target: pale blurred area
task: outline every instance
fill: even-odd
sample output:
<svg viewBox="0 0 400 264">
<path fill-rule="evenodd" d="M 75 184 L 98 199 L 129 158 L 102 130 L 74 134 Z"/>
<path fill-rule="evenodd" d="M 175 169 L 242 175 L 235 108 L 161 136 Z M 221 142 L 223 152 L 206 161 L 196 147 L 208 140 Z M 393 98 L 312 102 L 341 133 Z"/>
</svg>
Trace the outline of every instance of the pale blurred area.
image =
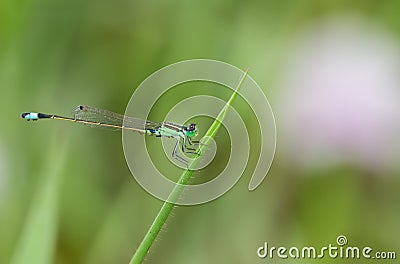
<svg viewBox="0 0 400 264">
<path fill-rule="evenodd" d="M 298 39 L 293 41 L 293 47 L 284 61 L 284 69 L 281 74 L 281 86 L 278 85 L 280 99 L 277 104 L 276 111 L 280 124 L 282 149 L 286 150 L 285 156 L 291 156 L 299 166 L 326 166 L 346 163 L 353 164 L 378 174 L 385 174 L 389 170 L 398 170 L 400 166 L 398 160 L 400 153 L 400 74 L 400 47 L 395 35 L 383 27 L 361 16 L 337 15 L 322 19 L 299 32 Z"/>
<path fill-rule="evenodd" d="M 7 0 L 0 3 L 0 76 L 1 84 L 0 111 L 2 115 L 0 132 L 0 263 L 128 263 L 162 203 L 144 191 L 133 179 L 124 159 L 120 133 L 92 129 L 74 124 L 52 121 L 27 122 L 19 117 L 22 111 L 37 111 L 66 115 L 77 105 L 86 104 L 122 113 L 136 87 L 153 72 L 171 63 L 194 58 L 207 58 L 225 61 L 242 69 L 250 68 L 250 75 L 261 87 L 269 99 L 276 118 L 278 139 L 276 156 L 269 174 L 255 191 L 249 192 L 247 188 L 258 154 L 259 139 L 251 138 L 250 164 L 238 184 L 221 198 L 203 205 L 176 208 L 146 259 L 147 263 L 365 263 L 365 260 L 330 259 L 307 260 L 259 259 L 256 250 L 266 242 L 273 246 L 325 246 L 336 243 L 337 235 L 346 235 L 350 246 L 369 246 L 377 250 L 398 251 L 400 244 L 398 235 L 399 211 L 400 85 L 400 2 L 396 0 L 380 1 L 180 1 L 169 2 L 141 1 L 91 1 Z M 194 84 L 192 89 L 175 89 L 157 107 L 159 119 L 175 104 L 198 91 Z M 250 132 L 259 128 L 253 116 L 238 98 L 236 104 Z M 196 179 L 218 173 L 226 161 L 217 154 L 206 175 L 195 174 Z M 229 142 L 222 130 L 216 141 L 219 150 L 229 150 Z M 180 171 L 161 163 L 174 176 Z M 209 94 L 228 100 L 230 93 L 214 94 Z M 377 259 L 374 263 L 396 263 Z"/>
</svg>

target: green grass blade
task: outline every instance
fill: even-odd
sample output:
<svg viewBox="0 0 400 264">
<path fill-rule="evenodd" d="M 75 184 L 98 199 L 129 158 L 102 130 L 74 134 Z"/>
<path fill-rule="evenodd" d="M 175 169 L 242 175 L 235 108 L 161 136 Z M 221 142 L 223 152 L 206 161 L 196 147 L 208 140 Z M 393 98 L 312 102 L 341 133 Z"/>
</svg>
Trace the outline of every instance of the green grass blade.
<svg viewBox="0 0 400 264">
<path fill-rule="evenodd" d="M 194 171 L 190 169 L 195 167 L 201 158 L 200 155 L 192 160 L 188 167 L 188 169 L 183 172 L 178 181 L 179 184 L 176 185 L 169 196 L 168 202 L 165 202 L 158 213 L 153 222 L 129 263 L 134 264 L 141 263 L 146 255 L 151 246 L 154 242 L 159 232 L 165 223 L 172 210 L 173 209 L 185 186 L 188 182 L 193 172 Z M 228 110 L 236 96 L 238 91 L 242 85 L 248 73 L 248 70 L 246 70 L 239 82 L 235 90 L 208 130 L 205 135 L 201 145 L 198 148 L 199 153 L 204 153 L 214 137 L 217 133 L 225 117 Z"/>
<path fill-rule="evenodd" d="M 10 264 L 16 264 L 34 263 L 49 264 L 54 263 L 54 255 L 57 238 L 58 210 L 58 200 L 62 169 L 65 165 L 66 141 L 57 142 L 54 140 L 52 141 L 50 154 L 47 160 L 52 160 L 47 165 L 43 174 L 43 178 L 39 182 L 28 214 Z"/>
</svg>

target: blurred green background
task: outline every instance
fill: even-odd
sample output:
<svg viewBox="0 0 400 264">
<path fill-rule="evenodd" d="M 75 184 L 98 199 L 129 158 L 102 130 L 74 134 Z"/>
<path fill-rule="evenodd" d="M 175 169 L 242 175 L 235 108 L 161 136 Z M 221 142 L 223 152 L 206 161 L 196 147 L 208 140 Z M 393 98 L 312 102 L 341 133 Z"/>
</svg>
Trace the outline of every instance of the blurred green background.
<svg viewBox="0 0 400 264">
<path fill-rule="evenodd" d="M 364 21 L 368 25 L 372 24 L 391 38 L 395 55 L 400 46 L 396 42 L 400 35 L 399 1 L 167 1 L 56 1 L 42 0 L 6 1 L 0 2 L 0 78 L 1 82 L 0 165 L 0 263 L 128 263 L 163 202 L 148 194 L 134 181 L 124 159 L 120 133 L 93 129 L 63 122 L 27 122 L 19 118 L 22 111 L 39 111 L 69 116 L 70 110 L 78 104 L 87 104 L 123 113 L 133 91 L 151 73 L 172 63 L 193 58 L 207 58 L 225 61 L 243 69 L 250 67 L 250 73 L 269 98 L 273 109 L 291 109 L 292 104 L 285 104 L 285 82 L 288 71 L 297 71 L 289 56 L 296 53 L 297 41 L 308 37 L 302 33 L 329 17 L 343 22 L 345 28 L 349 17 Z M 364 263 L 365 260 L 331 259 L 305 260 L 257 258 L 257 249 L 266 242 L 273 246 L 319 246 L 335 245 L 338 234 L 346 235 L 351 246 L 369 246 L 376 250 L 399 252 L 398 224 L 400 220 L 399 195 L 400 183 L 396 151 L 381 163 L 355 162 L 350 158 L 331 163 L 330 159 L 314 163 L 302 160 L 302 148 L 292 148 L 286 143 L 292 141 L 296 144 L 299 133 L 279 125 L 295 120 L 277 112 L 278 145 L 276 157 L 268 176 L 257 190 L 248 192 L 249 171 L 231 191 L 215 201 L 197 206 L 177 207 L 146 258 L 147 263 L 299 263 Z M 393 114 L 395 122 L 383 127 L 386 132 L 397 131 L 399 115 Z M 226 133 L 218 138 L 218 144 L 230 144 Z M 392 149 L 399 145 L 394 136 L 392 142 L 382 144 Z M 171 100 L 187 95 L 177 90 Z M 298 139 L 308 147 L 313 139 Z M 375 85 L 385 91 L 385 81 Z M 227 93 L 214 95 L 224 99 L 229 98 Z M 368 141 L 378 141 L 382 138 L 367 137 Z M 394 263 L 393 259 L 374 262 Z M 256 125 L 250 124 L 248 129 L 257 129 Z M 301 70 L 308 66 L 296 64 Z M 393 75 L 399 71 L 393 65 Z M 329 32 L 321 38 L 329 38 Z M 393 160 L 388 166 L 385 160 Z M 363 63 L 368 64 L 368 55 Z M 168 112 L 168 103 L 163 111 Z"/>
</svg>

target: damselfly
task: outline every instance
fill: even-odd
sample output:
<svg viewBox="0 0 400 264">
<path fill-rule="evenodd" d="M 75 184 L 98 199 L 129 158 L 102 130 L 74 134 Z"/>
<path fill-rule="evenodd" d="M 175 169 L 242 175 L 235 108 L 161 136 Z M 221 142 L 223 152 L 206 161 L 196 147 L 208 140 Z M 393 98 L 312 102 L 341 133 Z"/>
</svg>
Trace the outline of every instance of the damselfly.
<svg viewBox="0 0 400 264">
<path fill-rule="evenodd" d="M 176 139 L 176 143 L 171 155 L 176 159 L 184 164 L 188 165 L 188 161 L 177 154 L 178 148 L 180 147 L 183 153 L 188 153 L 197 154 L 196 149 L 192 147 L 198 145 L 199 141 L 194 141 L 191 139 L 198 134 L 196 127 L 193 123 L 188 126 L 184 126 L 169 122 L 155 122 L 127 116 L 94 107 L 84 105 L 80 105 L 73 110 L 73 117 L 66 117 L 57 115 L 32 112 L 26 112 L 22 113 L 21 117 L 27 120 L 51 119 L 71 121 L 94 127 L 99 127 L 115 129 L 125 129 L 152 136 L 172 138 Z"/>
</svg>

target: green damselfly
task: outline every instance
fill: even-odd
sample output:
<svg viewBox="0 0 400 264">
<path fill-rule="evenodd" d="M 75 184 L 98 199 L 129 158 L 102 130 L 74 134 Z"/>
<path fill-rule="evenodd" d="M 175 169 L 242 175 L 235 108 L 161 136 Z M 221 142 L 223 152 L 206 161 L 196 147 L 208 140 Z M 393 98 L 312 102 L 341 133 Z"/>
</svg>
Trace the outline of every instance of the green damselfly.
<svg viewBox="0 0 400 264">
<path fill-rule="evenodd" d="M 25 112 L 21 114 L 21 117 L 27 120 L 52 119 L 70 121 L 79 123 L 93 127 L 98 127 L 116 129 L 118 130 L 125 129 L 141 133 L 142 134 L 160 137 L 172 138 L 176 139 L 176 143 L 172 152 L 172 157 L 188 166 L 188 161 L 177 154 L 178 148 L 180 147 L 183 153 L 187 153 L 198 154 L 194 146 L 198 145 L 200 141 L 193 141 L 192 138 L 197 136 L 198 132 L 196 128 L 196 124 L 193 123 L 188 126 L 179 125 L 171 122 L 155 122 L 127 116 L 116 113 L 106 110 L 84 105 L 80 105 L 73 110 L 73 117 L 66 117 L 52 114 L 48 114 L 33 112 Z"/>
</svg>

